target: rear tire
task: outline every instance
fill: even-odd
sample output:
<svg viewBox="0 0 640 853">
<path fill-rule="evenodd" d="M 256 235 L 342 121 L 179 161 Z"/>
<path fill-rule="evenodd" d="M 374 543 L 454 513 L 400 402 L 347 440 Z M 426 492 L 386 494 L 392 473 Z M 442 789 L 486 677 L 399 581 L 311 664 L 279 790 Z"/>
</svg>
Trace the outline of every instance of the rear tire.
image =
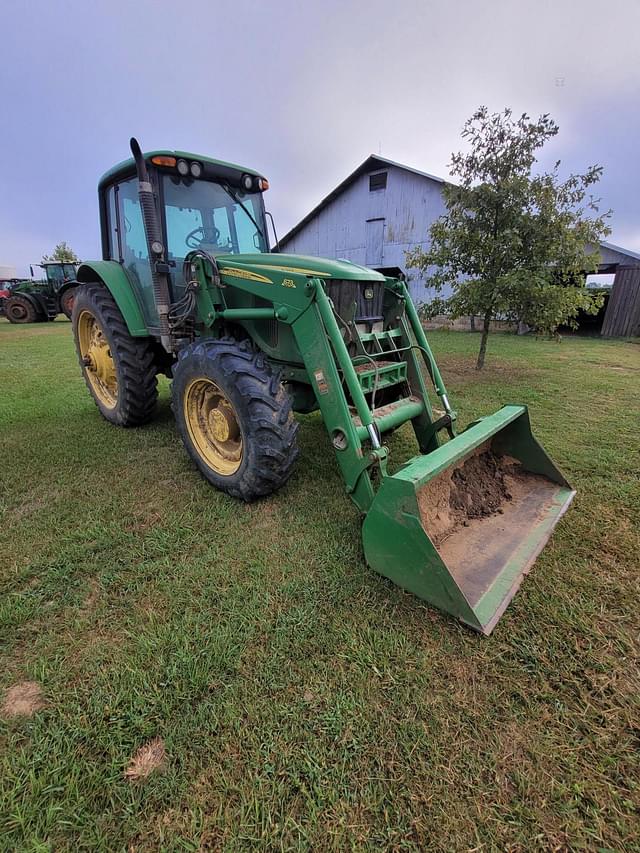
<svg viewBox="0 0 640 853">
<path fill-rule="evenodd" d="M 282 486 L 289 478 L 298 455 L 296 440 L 298 425 L 293 416 L 290 398 L 262 352 L 255 350 L 251 342 L 226 339 L 196 342 L 181 352 L 173 373 L 172 394 L 174 413 L 181 438 L 189 454 L 207 481 L 229 495 L 248 501 L 270 494 Z"/>
<path fill-rule="evenodd" d="M 71 287 L 65 290 L 60 299 L 60 307 L 62 312 L 70 321 L 72 317 L 73 305 L 77 291 L 77 287 Z"/>
<path fill-rule="evenodd" d="M 149 339 L 132 337 L 129 333 L 125 321 L 110 292 L 102 284 L 89 284 L 76 288 L 72 316 L 72 325 L 77 354 L 87 386 L 101 414 L 111 423 L 126 427 L 137 426 L 148 422 L 154 414 L 158 395 L 154 353 Z"/>
<path fill-rule="evenodd" d="M 18 324 L 35 323 L 38 319 L 38 314 L 34 306 L 28 298 L 20 294 L 16 294 L 6 299 L 5 310 L 5 314 L 11 323 Z"/>
</svg>

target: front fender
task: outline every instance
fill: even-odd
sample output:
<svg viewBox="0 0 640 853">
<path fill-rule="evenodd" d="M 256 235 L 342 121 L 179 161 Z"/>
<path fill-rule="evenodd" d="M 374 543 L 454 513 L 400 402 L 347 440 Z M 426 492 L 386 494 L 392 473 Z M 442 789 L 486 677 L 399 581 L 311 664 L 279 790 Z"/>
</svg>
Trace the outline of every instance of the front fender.
<svg viewBox="0 0 640 853">
<path fill-rule="evenodd" d="M 115 261 L 89 261 L 81 264 L 78 269 L 77 278 L 78 283 L 89 283 L 100 281 L 105 285 L 113 297 L 122 314 L 130 334 L 134 336 L 150 336 L 138 303 L 130 283 L 122 266 Z"/>
</svg>

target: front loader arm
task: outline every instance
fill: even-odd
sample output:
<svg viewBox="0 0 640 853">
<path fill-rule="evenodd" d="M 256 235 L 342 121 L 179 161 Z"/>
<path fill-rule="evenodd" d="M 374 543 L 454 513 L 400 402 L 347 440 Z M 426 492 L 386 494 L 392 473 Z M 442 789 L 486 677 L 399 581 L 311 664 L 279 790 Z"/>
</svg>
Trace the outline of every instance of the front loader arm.
<svg viewBox="0 0 640 853">
<path fill-rule="evenodd" d="M 310 310 L 303 313 L 293 325 L 293 331 L 303 356 L 313 389 L 348 492 L 360 510 L 366 513 L 372 503 L 375 493 L 369 470 L 376 466 L 384 467 L 388 451 L 378 443 L 377 447 L 365 447 L 351 412 L 344 390 L 333 347 L 344 347 L 335 320 L 326 327 L 325 322 L 326 308 L 321 301 L 327 299 L 326 295 L 317 293 Z M 359 410 L 371 426 L 373 420 L 363 396 Z"/>
</svg>

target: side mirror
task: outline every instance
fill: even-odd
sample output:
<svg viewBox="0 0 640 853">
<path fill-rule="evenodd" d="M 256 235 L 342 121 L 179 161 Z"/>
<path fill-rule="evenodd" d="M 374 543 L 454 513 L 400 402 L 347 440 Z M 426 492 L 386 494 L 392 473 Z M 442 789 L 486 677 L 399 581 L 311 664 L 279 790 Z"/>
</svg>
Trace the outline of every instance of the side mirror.
<svg viewBox="0 0 640 853">
<path fill-rule="evenodd" d="M 265 216 L 270 220 L 273 232 L 275 243 L 271 251 L 273 253 L 279 253 L 280 251 L 279 243 L 276 230 L 275 225 L 274 219 L 272 215 L 269 211 L 265 211 Z"/>
<path fill-rule="evenodd" d="M 31 278 L 34 278 L 34 274 L 33 267 L 34 266 L 30 265 L 30 272 Z"/>
</svg>

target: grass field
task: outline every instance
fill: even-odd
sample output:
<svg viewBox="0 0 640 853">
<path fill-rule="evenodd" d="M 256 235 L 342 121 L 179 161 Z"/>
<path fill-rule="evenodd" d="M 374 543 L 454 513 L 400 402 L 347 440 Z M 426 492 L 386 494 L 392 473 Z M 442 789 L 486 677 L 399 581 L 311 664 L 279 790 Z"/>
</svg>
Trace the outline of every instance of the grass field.
<svg viewBox="0 0 640 853">
<path fill-rule="evenodd" d="M 640 681 L 638 676 L 640 524 L 640 345 L 568 338 L 560 344 L 496 335 L 490 341 L 488 367 L 479 380 L 473 368 L 477 335 L 440 332 L 429 336 L 463 423 L 509 402 L 529 403 L 535 433 L 578 490 L 578 497 L 490 639 L 477 636 L 371 572 L 362 560 L 359 515 L 345 494 L 319 415 L 301 417 L 301 459 L 288 486 L 270 499 L 246 506 L 210 489 L 197 474 L 176 437 L 164 381 L 158 418 L 147 428 L 123 431 L 101 420 L 78 373 L 68 323 L 14 327 L 0 322 L 0 567 L 0 700 L 6 699 L 0 726 L 0 850 L 349 850 L 640 850 Z M 26 681 L 40 686 L 32 716 L 7 716 L 7 690 Z M 139 748 L 155 740 L 159 768 L 140 780 L 124 774 Z M 391 438 L 392 455 L 414 452 L 408 429 Z"/>
</svg>

